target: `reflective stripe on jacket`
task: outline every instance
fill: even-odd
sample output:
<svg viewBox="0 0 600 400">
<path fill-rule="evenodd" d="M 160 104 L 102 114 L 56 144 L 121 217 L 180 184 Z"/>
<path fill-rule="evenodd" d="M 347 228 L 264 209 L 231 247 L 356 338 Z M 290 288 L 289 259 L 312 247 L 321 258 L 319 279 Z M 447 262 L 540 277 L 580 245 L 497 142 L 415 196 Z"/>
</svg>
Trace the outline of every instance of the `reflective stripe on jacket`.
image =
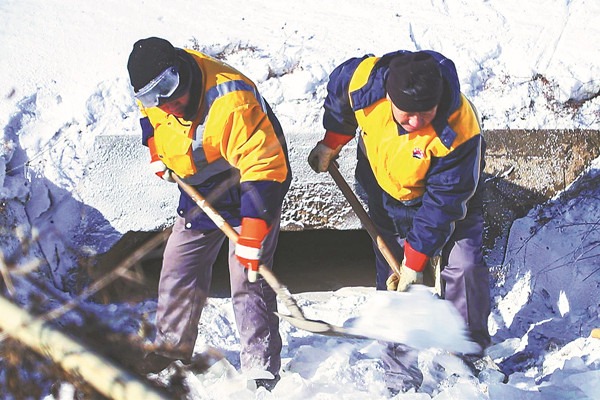
<svg viewBox="0 0 600 400">
<path fill-rule="evenodd" d="M 380 58 L 371 56 L 350 59 L 336 68 L 331 74 L 325 103 L 324 126 L 326 130 L 351 135 L 360 132 L 359 149 L 365 153 L 377 182 L 391 201 L 399 206 L 419 206 L 412 228 L 406 238 L 414 249 L 431 257 L 441 250 L 453 231 L 454 222 L 465 217 L 468 206 L 481 206 L 480 196 L 473 200 L 480 183 L 485 145 L 475 112 L 469 101 L 460 92 L 458 77 L 453 62 L 436 52 L 429 52 L 438 62 L 444 81 L 444 92 L 435 118 L 431 124 L 415 132 L 408 133 L 394 121 L 390 102 L 386 99 L 385 80 L 390 60 L 402 51 L 388 54 Z"/>
</svg>

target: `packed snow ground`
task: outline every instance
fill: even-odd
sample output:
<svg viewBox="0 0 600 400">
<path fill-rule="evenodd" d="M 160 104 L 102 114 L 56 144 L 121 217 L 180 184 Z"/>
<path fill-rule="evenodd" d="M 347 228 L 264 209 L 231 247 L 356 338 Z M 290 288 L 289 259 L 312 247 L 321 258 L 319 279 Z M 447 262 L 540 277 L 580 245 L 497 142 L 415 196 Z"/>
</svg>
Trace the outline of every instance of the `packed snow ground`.
<svg viewBox="0 0 600 400">
<path fill-rule="evenodd" d="M 401 4 L 379 1 L 322 2 L 313 0 L 268 2 L 261 0 L 222 2 L 155 1 L 106 1 L 102 3 L 49 0 L 4 0 L 0 5 L 0 47 L 6 56 L 0 67 L 0 122 L 3 127 L 0 151 L 0 241 L 3 257 L 24 266 L 26 259 L 45 258 L 49 264 L 42 269 L 59 289 L 71 289 L 81 252 L 105 252 L 128 230 L 153 230 L 171 224 L 175 187 L 156 181 L 145 168 L 145 150 L 139 144 L 138 117 L 129 86 L 125 64 L 133 42 L 142 37 L 161 36 L 182 47 L 189 46 L 222 58 L 254 79 L 282 122 L 290 144 L 295 183 L 322 182 L 304 163 L 310 148 L 323 134 L 320 121 L 328 73 L 344 59 L 369 53 L 380 55 L 399 49 L 435 49 L 456 61 L 463 92 L 473 100 L 483 117 L 484 128 L 600 129 L 600 52 L 599 1 L 492 0 L 478 3 L 456 0 Z M 589 338 L 590 329 L 600 326 L 599 195 L 597 160 L 571 188 L 513 224 L 503 265 L 492 266 L 494 310 L 489 322 L 495 344 L 487 352 L 509 375 L 508 383 L 503 384 L 492 370 L 475 378 L 454 355 L 435 347 L 421 350 L 419 365 L 427 378 L 420 392 L 398 396 L 409 399 L 600 399 L 600 340 Z M 299 331 L 282 321 L 284 368 L 281 381 L 272 393 L 248 390 L 244 378 L 235 371 L 205 377 L 204 386 L 213 398 L 316 399 L 359 399 L 385 397 L 378 342 L 335 339 Z M 374 294 L 373 288 L 346 288 L 339 291 L 296 294 L 307 316 L 340 324 L 357 315 Z M 229 299 L 210 299 L 203 316 L 198 344 L 222 348 L 230 364 L 239 369 L 237 336 Z M 34 229 L 42 234 L 26 256 L 21 255 L 22 238 L 30 237 Z M 380 321 L 399 322 L 399 313 L 380 314 Z M 155 302 L 140 303 L 138 313 L 152 312 Z M 341 156 L 351 164 L 351 148 Z M 118 305 L 110 311 L 118 319 Z"/>
</svg>

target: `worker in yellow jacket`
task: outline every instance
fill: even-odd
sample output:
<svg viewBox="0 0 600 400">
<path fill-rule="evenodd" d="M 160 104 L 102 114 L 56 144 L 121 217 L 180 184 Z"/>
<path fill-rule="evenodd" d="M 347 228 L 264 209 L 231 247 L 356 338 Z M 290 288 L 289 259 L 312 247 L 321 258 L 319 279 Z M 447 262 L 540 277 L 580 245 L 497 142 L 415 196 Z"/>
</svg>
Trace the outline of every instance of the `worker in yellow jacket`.
<svg viewBox="0 0 600 400">
<path fill-rule="evenodd" d="M 394 275 L 376 245 L 376 289 L 406 291 L 411 285 L 423 283 L 423 270 L 433 257 L 442 256 L 442 295 L 453 304 L 465 320 L 472 338 L 483 349 L 490 344 L 487 320 L 490 310 L 489 273 L 483 257 L 483 200 L 482 196 L 485 144 L 474 106 L 462 93 L 454 63 L 440 53 L 428 50 L 415 52 L 400 50 L 380 56 L 367 55 L 346 60 L 330 73 L 323 122 L 326 133 L 310 153 L 308 163 L 317 172 L 325 172 L 347 142 L 358 136 L 356 178 L 368 197 L 369 213 L 378 230 L 398 260 L 402 260 L 401 276 Z M 415 352 L 393 345 L 384 356 L 387 385 L 393 392 L 419 387 L 423 378 L 416 365 Z"/>
<path fill-rule="evenodd" d="M 150 169 L 164 180 L 173 181 L 171 174 L 176 174 L 197 189 L 221 215 L 240 234 L 238 243 L 229 243 L 229 268 L 232 300 L 241 342 L 241 365 L 244 372 L 259 385 L 271 388 L 279 379 L 281 340 L 279 333 L 275 294 L 262 278 L 253 283 L 248 278 L 248 271 L 257 271 L 259 262 L 271 267 L 278 236 L 282 203 L 291 180 L 287 148 L 281 127 L 276 117 L 251 80 L 232 67 L 197 51 L 177 48 L 165 39 L 151 37 L 135 42 L 127 64 L 131 84 L 141 112 L 142 143 L 150 149 Z M 148 355 L 143 363 L 145 372 L 159 371 L 174 360 L 188 361 L 192 358 L 202 309 L 208 295 L 214 262 L 225 237 L 209 217 L 197 207 L 194 201 L 180 188 L 178 215 L 165 249 L 158 294 L 156 350 Z"/>
</svg>

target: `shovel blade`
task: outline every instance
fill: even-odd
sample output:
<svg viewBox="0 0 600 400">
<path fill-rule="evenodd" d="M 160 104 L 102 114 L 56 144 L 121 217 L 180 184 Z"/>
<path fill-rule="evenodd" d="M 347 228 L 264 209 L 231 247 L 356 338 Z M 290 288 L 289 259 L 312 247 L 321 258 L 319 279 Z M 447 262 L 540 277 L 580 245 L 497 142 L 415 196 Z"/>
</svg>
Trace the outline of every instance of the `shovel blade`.
<svg viewBox="0 0 600 400">
<path fill-rule="evenodd" d="M 281 318 L 297 328 L 305 331 L 328 336 L 363 339 L 367 339 L 369 338 L 351 333 L 347 328 L 336 326 L 320 320 L 314 320 L 303 318 L 299 318 L 283 314 L 275 313 Z"/>
</svg>

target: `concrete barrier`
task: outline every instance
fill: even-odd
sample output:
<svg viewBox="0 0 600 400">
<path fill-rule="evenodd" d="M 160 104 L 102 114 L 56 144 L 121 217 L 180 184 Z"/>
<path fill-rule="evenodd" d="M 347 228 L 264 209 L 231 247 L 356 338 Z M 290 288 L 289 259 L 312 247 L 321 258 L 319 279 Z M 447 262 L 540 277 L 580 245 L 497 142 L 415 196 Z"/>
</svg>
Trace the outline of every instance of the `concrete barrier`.
<svg viewBox="0 0 600 400">
<path fill-rule="evenodd" d="M 488 264 L 493 267 L 502 263 L 509 230 L 514 220 L 525 215 L 531 208 L 548 200 L 564 189 L 580 175 L 600 153 L 600 131 L 586 130 L 492 130 L 484 132 L 487 145 L 487 164 L 484 171 L 485 187 L 485 223 L 484 242 Z M 282 223 L 284 233 L 298 231 L 323 230 L 327 229 L 347 231 L 361 229 L 361 224 L 341 192 L 328 174 L 315 174 L 307 165 L 306 158 L 314 143 L 304 143 L 293 134 L 289 142 L 294 180 L 284 204 Z M 177 194 L 175 185 L 163 183 L 147 172 L 147 151 L 139 143 L 138 137 L 103 137 L 98 140 L 98 163 L 102 164 L 102 154 L 108 149 L 130 155 L 124 161 L 102 166 L 122 175 L 129 168 L 128 179 L 118 180 L 119 191 L 101 191 L 99 195 L 107 197 L 95 203 L 101 207 L 115 197 L 115 201 L 135 201 L 140 203 L 140 213 L 156 215 L 156 230 L 162 229 L 173 215 L 168 206 L 175 208 Z M 119 227 L 128 231 L 112 250 L 103 256 L 98 273 L 104 273 L 103 265 L 112 266 L 153 235 L 147 223 L 143 226 L 130 222 L 125 225 L 122 213 L 117 222 Z M 339 158 L 340 170 L 350 185 L 354 187 L 355 146 L 352 141 L 343 151 Z M 162 257 L 161 249 L 157 249 L 148 258 L 157 259 Z M 128 221 L 135 221 L 137 216 L 128 216 Z"/>
</svg>

